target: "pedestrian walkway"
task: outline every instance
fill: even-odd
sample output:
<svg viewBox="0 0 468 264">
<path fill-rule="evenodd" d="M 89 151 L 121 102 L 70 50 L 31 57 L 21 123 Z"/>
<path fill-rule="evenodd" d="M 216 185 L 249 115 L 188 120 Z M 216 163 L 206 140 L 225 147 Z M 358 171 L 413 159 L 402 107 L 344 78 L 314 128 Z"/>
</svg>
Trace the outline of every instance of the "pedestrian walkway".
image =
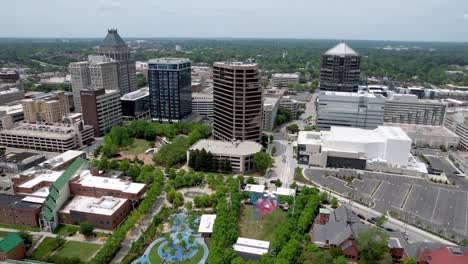
<svg viewBox="0 0 468 264">
<path fill-rule="evenodd" d="M 145 231 L 151 223 L 154 216 L 159 213 L 162 207 L 165 200 L 166 193 L 163 191 L 156 200 L 153 204 L 152 208 L 150 210 L 151 213 L 145 215 L 141 223 L 137 225 L 132 229 L 127 237 L 122 244 L 120 249 L 118 253 L 114 257 L 111 262 L 113 264 L 118 264 L 122 262 L 122 261 L 129 252 L 132 244 L 135 241 L 140 237 L 141 233 L 145 232 Z"/>
</svg>

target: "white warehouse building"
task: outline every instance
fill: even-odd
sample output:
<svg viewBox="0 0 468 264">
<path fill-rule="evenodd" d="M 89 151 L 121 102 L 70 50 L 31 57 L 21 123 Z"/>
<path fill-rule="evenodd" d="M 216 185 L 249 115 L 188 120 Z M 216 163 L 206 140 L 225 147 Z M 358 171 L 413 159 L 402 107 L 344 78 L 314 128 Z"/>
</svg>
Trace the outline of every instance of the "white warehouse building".
<svg viewBox="0 0 468 264">
<path fill-rule="evenodd" d="M 379 126 L 375 129 L 369 130 L 359 128 L 341 127 L 331 127 L 330 131 L 313 132 L 309 131 L 300 131 L 298 136 L 297 147 L 297 155 L 299 163 L 322 167 L 334 167 L 377 170 L 399 173 L 421 174 L 428 173 L 423 163 L 417 162 L 410 153 L 412 141 L 404 131 L 398 127 Z"/>
</svg>

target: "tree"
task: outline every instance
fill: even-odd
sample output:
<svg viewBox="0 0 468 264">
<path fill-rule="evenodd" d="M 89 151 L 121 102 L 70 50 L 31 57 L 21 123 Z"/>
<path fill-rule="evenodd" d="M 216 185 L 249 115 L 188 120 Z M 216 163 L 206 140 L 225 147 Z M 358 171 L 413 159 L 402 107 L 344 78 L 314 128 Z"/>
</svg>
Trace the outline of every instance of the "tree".
<svg viewBox="0 0 468 264">
<path fill-rule="evenodd" d="M 129 168 L 128 173 L 128 175 L 134 180 L 139 176 L 140 172 L 140 166 L 138 164 L 134 164 Z"/>
<path fill-rule="evenodd" d="M 89 236 L 93 235 L 94 227 L 90 222 L 86 221 L 85 221 L 80 224 L 80 233 L 84 235 L 85 236 Z"/>
<path fill-rule="evenodd" d="M 108 159 L 105 157 L 103 157 L 99 162 L 98 169 L 99 167 L 99 171 L 100 170 L 106 171 L 108 169 L 109 165 Z"/>
<path fill-rule="evenodd" d="M 323 203 L 328 203 L 328 196 L 327 192 L 321 192 L 320 195 L 320 201 Z"/>
<path fill-rule="evenodd" d="M 405 264 L 417 264 L 417 261 L 416 260 L 412 258 L 407 257 L 400 263 Z"/>
<path fill-rule="evenodd" d="M 192 201 L 188 201 L 185 205 L 186 209 L 190 211 L 191 209 L 192 211 L 193 205 Z"/>
<path fill-rule="evenodd" d="M 119 169 L 119 165 L 120 165 L 118 161 L 114 159 L 112 160 L 111 160 L 108 167 L 109 167 L 109 169 L 113 170 L 117 170 Z"/>
<path fill-rule="evenodd" d="M 280 179 L 277 179 L 275 182 L 275 186 L 277 187 L 281 187 L 282 185 L 282 183 Z"/>
<path fill-rule="evenodd" d="M 18 234 L 23 240 L 26 247 L 28 248 L 32 245 L 33 241 L 33 236 L 28 232 L 24 231 L 20 231 Z"/>
<path fill-rule="evenodd" d="M 331 202 L 332 209 L 333 208 L 337 208 L 338 206 L 338 201 L 336 197 L 332 197 Z"/>
<path fill-rule="evenodd" d="M 357 242 L 360 254 L 359 261 L 365 264 L 376 263 L 384 257 L 385 253 L 388 253 L 389 249 L 388 248 L 388 236 L 382 229 L 375 227 L 371 227 L 368 231 L 362 232 L 358 234 Z"/>
<path fill-rule="evenodd" d="M 376 218 L 375 222 L 377 226 L 381 226 L 380 227 L 384 225 L 387 220 L 386 216 L 384 214 L 380 215 L 380 216 Z"/>
<path fill-rule="evenodd" d="M 286 128 L 286 129 L 289 133 L 294 134 L 298 132 L 299 130 L 299 128 L 297 124 L 290 124 L 292 125 L 288 125 Z"/>
<path fill-rule="evenodd" d="M 253 161 L 257 170 L 261 173 L 264 174 L 268 168 L 272 166 L 273 161 L 272 157 L 268 154 L 264 152 L 258 152 L 254 154 Z"/>
<path fill-rule="evenodd" d="M 277 146 L 273 146 L 271 151 L 271 155 L 275 155 L 277 150 L 276 147 Z"/>
<path fill-rule="evenodd" d="M 256 182 L 253 176 L 249 176 L 247 180 L 247 184 L 256 184 Z"/>
<path fill-rule="evenodd" d="M 174 208 L 177 208 L 183 205 L 184 201 L 184 199 L 182 193 L 178 192 L 176 192 L 172 203 Z"/>
</svg>

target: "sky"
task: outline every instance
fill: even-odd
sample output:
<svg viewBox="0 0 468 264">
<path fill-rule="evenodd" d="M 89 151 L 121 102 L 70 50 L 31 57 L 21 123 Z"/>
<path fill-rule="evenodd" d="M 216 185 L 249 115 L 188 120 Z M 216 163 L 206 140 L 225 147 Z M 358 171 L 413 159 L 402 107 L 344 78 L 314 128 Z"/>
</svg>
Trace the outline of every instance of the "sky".
<svg viewBox="0 0 468 264">
<path fill-rule="evenodd" d="M 0 20 L 0 37 L 104 37 L 108 28 L 117 28 L 122 37 L 177 37 L 232 38 L 287 38 L 332 39 L 348 40 L 353 39 L 427 41 L 459 41 L 468 42 L 468 0 L 281 0 L 91 0 L 2 0 Z"/>
</svg>

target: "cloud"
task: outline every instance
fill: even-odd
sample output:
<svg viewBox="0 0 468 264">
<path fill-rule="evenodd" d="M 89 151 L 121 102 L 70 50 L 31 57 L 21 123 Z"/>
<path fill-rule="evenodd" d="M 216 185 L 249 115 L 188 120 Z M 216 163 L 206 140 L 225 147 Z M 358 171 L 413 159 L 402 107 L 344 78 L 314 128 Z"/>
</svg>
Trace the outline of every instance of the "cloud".
<svg viewBox="0 0 468 264">
<path fill-rule="evenodd" d="M 123 8 L 121 4 L 121 3 L 113 1 L 100 1 L 99 4 L 99 11 L 108 12 L 113 12 L 121 10 Z"/>
<path fill-rule="evenodd" d="M 468 20 L 468 13 L 465 13 L 463 16 L 464 19 Z"/>
</svg>

